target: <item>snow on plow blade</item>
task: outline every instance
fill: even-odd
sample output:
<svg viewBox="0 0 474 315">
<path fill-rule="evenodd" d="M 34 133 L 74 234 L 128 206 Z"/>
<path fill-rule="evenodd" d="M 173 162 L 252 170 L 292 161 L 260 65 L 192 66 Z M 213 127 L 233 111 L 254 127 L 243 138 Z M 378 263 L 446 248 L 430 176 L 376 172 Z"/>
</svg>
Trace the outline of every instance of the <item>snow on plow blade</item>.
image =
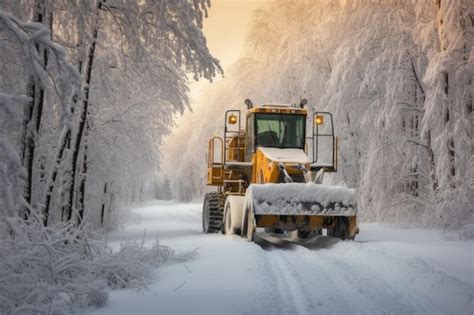
<svg viewBox="0 0 474 315">
<path fill-rule="evenodd" d="M 246 201 L 247 206 L 253 209 L 253 213 L 257 215 L 310 215 L 333 216 L 355 216 L 357 209 L 356 201 L 357 197 L 356 190 L 347 188 L 342 186 L 333 186 L 310 183 L 281 183 L 279 184 L 251 184 L 247 190 Z"/>
</svg>

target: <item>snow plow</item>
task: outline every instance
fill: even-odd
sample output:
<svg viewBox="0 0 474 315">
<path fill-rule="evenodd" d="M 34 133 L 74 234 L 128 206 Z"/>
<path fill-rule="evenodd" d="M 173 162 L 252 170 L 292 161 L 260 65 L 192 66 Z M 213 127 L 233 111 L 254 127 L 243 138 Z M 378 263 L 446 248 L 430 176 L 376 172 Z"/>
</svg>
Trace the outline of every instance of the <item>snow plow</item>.
<svg viewBox="0 0 474 315">
<path fill-rule="evenodd" d="M 204 233 L 216 233 L 222 231 L 226 234 L 239 234 L 253 242 L 256 228 L 265 228 L 266 232 L 279 233 L 296 231 L 299 238 L 308 238 L 321 234 L 324 229 L 328 235 L 344 239 L 353 239 L 358 232 L 357 219 L 356 190 L 342 186 L 322 185 L 323 174 L 337 171 L 338 140 L 334 133 L 332 113 L 326 112 L 314 112 L 311 117 L 306 108 L 307 101 L 303 99 L 299 105 L 273 104 L 258 106 L 246 99 L 247 111 L 243 129 L 240 110 L 228 110 L 225 114 L 224 137 L 212 137 L 208 143 L 207 185 L 217 187 L 216 191 L 205 194 L 202 219 Z M 307 129 L 312 129 L 312 135 L 307 137 Z M 312 123 L 307 127 L 307 121 Z"/>
</svg>

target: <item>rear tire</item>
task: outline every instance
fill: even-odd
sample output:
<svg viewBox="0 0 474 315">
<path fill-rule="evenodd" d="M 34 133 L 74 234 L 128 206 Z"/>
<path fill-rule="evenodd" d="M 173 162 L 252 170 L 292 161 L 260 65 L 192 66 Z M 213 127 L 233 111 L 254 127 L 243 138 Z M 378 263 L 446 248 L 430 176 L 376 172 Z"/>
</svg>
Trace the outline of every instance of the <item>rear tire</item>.
<svg viewBox="0 0 474 315">
<path fill-rule="evenodd" d="M 217 233 L 221 231 L 223 226 L 223 220 L 224 204 L 223 195 L 217 192 L 211 192 L 206 194 L 204 200 L 203 205 L 202 224 L 204 233 Z"/>
</svg>

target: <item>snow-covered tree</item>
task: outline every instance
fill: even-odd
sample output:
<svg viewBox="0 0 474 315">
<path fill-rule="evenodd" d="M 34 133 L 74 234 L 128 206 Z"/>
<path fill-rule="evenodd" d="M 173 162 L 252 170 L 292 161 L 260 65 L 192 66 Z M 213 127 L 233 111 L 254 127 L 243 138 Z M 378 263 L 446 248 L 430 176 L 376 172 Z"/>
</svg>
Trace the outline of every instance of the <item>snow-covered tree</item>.
<svg viewBox="0 0 474 315">
<path fill-rule="evenodd" d="M 98 1 L 2 0 L 0 4 L 0 122 L 0 292 L 0 314 L 41 313 L 61 314 L 82 312 L 85 308 L 102 306 L 107 302 L 107 288 L 142 288 L 151 280 L 154 268 L 169 260 L 182 259 L 169 248 L 156 244 L 150 248 L 132 241 L 116 252 L 107 247 L 105 236 L 93 230 L 98 226 L 116 228 L 121 207 L 140 201 L 154 192 L 161 138 L 170 131 L 174 112 L 182 112 L 187 106 L 187 74 L 210 80 L 221 71 L 218 61 L 209 54 L 202 31 L 202 23 L 210 3 L 204 0 L 174 1 Z"/>
<path fill-rule="evenodd" d="M 441 225 L 448 228 L 459 228 L 467 224 L 472 213 L 472 178 L 473 148 L 472 131 L 473 23 L 474 2 L 470 1 L 393 1 L 292 1 L 274 0 L 257 10 L 249 27 L 246 50 L 239 60 L 227 71 L 226 82 L 210 88 L 193 108 L 193 114 L 187 114 L 177 122 L 178 128 L 169 141 L 170 156 L 186 151 L 179 174 L 199 173 L 193 178 L 194 184 L 171 179 L 174 197 L 188 199 L 199 196 L 205 186 L 205 159 L 200 158 L 207 150 L 206 139 L 212 135 L 220 135 L 223 131 L 223 119 L 217 119 L 212 123 L 205 117 L 222 117 L 225 109 L 242 108 L 243 99 L 249 98 L 258 104 L 265 102 L 295 103 L 305 96 L 309 101 L 309 109 L 326 110 L 334 113 L 336 133 L 340 138 L 339 172 L 325 178 L 330 183 L 343 182 L 359 189 L 359 206 L 362 219 L 413 225 Z M 191 121 L 207 121 L 202 132 L 196 127 L 188 138 L 183 136 Z M 169 175 L 169 161 L 165 158 L 164 172 Z"/>
<path fill-rule="evenodd" d="M 8 91 L 12 86 L 19 92 L 31 96 L 31 106 L 25 106 L 24 123 L 20 144 L 26 180 L 22 181 L 23 198 L 34 207 L 42 209 L 46 224 L 74 218 L 80 222 L 87 216 L 96 224 L 102 222 L 98 210 L 87 214 L 86 208 L 100 208 L 104 199 L 101 193 L 108 185 L 109 202 L 115 200 L 116 205 L 140 200 L 151 189 L 158 165 L 161 137 L 167 133 L 172 123 L 172 113 L 183 112 L 187 105 L 187 73 L 191 73 L 196 80 L 202 78 L 211 80 L 221 69 L 217 60 L 210 55 L 201 28 L 209 5 L 209 1 L 102 1 L 59 1 L 38 0 L 34 1 L 5 1 L 1 7 L 27 20 L 31 19 L 42 25 L 52 42 L 60 43 L 65 49 L 63 55 L 81 75 L 80 87 L 71 98 L 69 123 L 63 132 L 59 132 L 62 122 L 57 119 L 58 97 L 27 73 L 15 83 L 5 81 L 1 91 Z M 35 60 L 42 68 L 51 73 L 57 71 L 49 53 L 43 46 L 32 41 L 38 55 Z M 16 70 L 6 61 L 3 67 L 12 75 Z M 18 139 L 14 127 L 8 129 L 8 135 Z M 16 62 L 18 54 L 12 53 L 7 60 Z M 5 47 L 11 50 L 12 44 L 7 43 Z"/>
<path fill-rule="evenodd" d="M 10 172 L 15 171 L 15 177 L 25 177 L 26 184 L 22 185 L 19 179 L 12 181 L 3 187 L 8 188 L 10 185 L 24 187 L 25 191 L 20 194 L 17 188 L 10 202 L 6 202 L 11 206 L 20 203 L 29 211 L 31 200 L 31 192 L 34 173 L 33 165 L 34 161 L 35 144 L 39 135 L 45 92 L 50 91 L 57 100 L 58 114 L 60 118 L 60 130 L 61 134 L 67 133 L 71 128 L 71 110 L 74 96 L 78 94 L 80 76 L 71 64 L 67 61 L 65 51 L 58 45 L 51 40 L 49 30 L 40 23 L 26 23 L 4 12 L 0 12 L 0 22 L 2 26 L 2 37 L 11 44 L 5 45 L 5 55 L 15 66 L 7 65 L 7 70 L 16 70 L 27 75 L 27 79 L 22 81 L 14 78 L 13 88 L 2 94 L 2 107 L 6 115 L 0 120 L 5 127 L 3 136 L 7 139 L 11 137 L 17 140 L 18 146 L 9 145 L 5 141 L 3 146 L 7 161 L 13 164 L 8 168 Z M 24 211 L 15 205 L 9 212 L 25 215 Z M 45 63 L 43 58 L 46 53 L 50 63 L 49 68 Z M 23 85 L 25 89 L 23 93 L 16 89 L 18 85 Z M 2 85 L 9 86 L 6 75 Z M 4 176 L 4 181 L 13 176 Z M 23 58 L 18 58 L 19 54 Z M 18 156 L 20 160 L 14 157 Z"/>
</svg>

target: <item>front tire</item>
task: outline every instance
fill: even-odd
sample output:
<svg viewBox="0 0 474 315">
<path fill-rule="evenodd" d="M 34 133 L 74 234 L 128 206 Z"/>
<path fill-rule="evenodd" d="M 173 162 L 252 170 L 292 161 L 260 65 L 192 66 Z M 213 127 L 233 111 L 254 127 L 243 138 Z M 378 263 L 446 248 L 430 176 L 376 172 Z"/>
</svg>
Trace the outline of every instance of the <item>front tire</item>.
<svg viewBox="0 0 474 315">
<path fill-rule="evenodd" d="M 320 230 L 303 230 L 299 229 L 298 231 L 297 229 L 297 235 L 299 239 L 310 239 L 322 234 Z"/>
<path fill-rule="evenodd" d="M 264 229 L 266 233 L 279 234 L 283 234 L 284 232 L 285 231 L 279 228 L 266 228 Z"/>
<path fill-rule="evenodd" d="M 254 236 L 256 228 L 255 225 L 255 221 L 253 213 L 248 209 L 247 208 L 244 212 L 244 214 L 243 223 L 241 236 L 245 239 L 246 237 L 249 242 L 253 242 L 254 240 Z"/>
<path fill-rule="evenodd" d="M 231 235 L 235 234 L 235 231 L 233 227 L 232 226 L 232 222 L 231 207 L 229 203 L 226 203 L 225 211 L 224 230 L 226 235 Z"/>
<path fill-rule="evenodd" d="M 332 237 L 333 236 L 339 238 L 342 240 L 352 239 L 354 239 L 350 237 L 349 230 L 349 219 L 346 217 L 341 217 L 341 216 L 336 218 L 336 221 L 333 233 Z"/>
<path fill-rule="evenodd" d="M 300 239 L 307 239 L 311 238 L 312 231 L 308 230 L 297 230 L 297 237 Z"/>
<path fill-rule="evenodd" d="M 226 197 L 224 209 L 225 207 L 224 214 L 225 217 L 224 222 L 224 228 L 225 234 L 236 234 L 240 235 L 242 228 L 243 205 L 244 197 L 242 196 L 230 195 Z"/>
</svg>

